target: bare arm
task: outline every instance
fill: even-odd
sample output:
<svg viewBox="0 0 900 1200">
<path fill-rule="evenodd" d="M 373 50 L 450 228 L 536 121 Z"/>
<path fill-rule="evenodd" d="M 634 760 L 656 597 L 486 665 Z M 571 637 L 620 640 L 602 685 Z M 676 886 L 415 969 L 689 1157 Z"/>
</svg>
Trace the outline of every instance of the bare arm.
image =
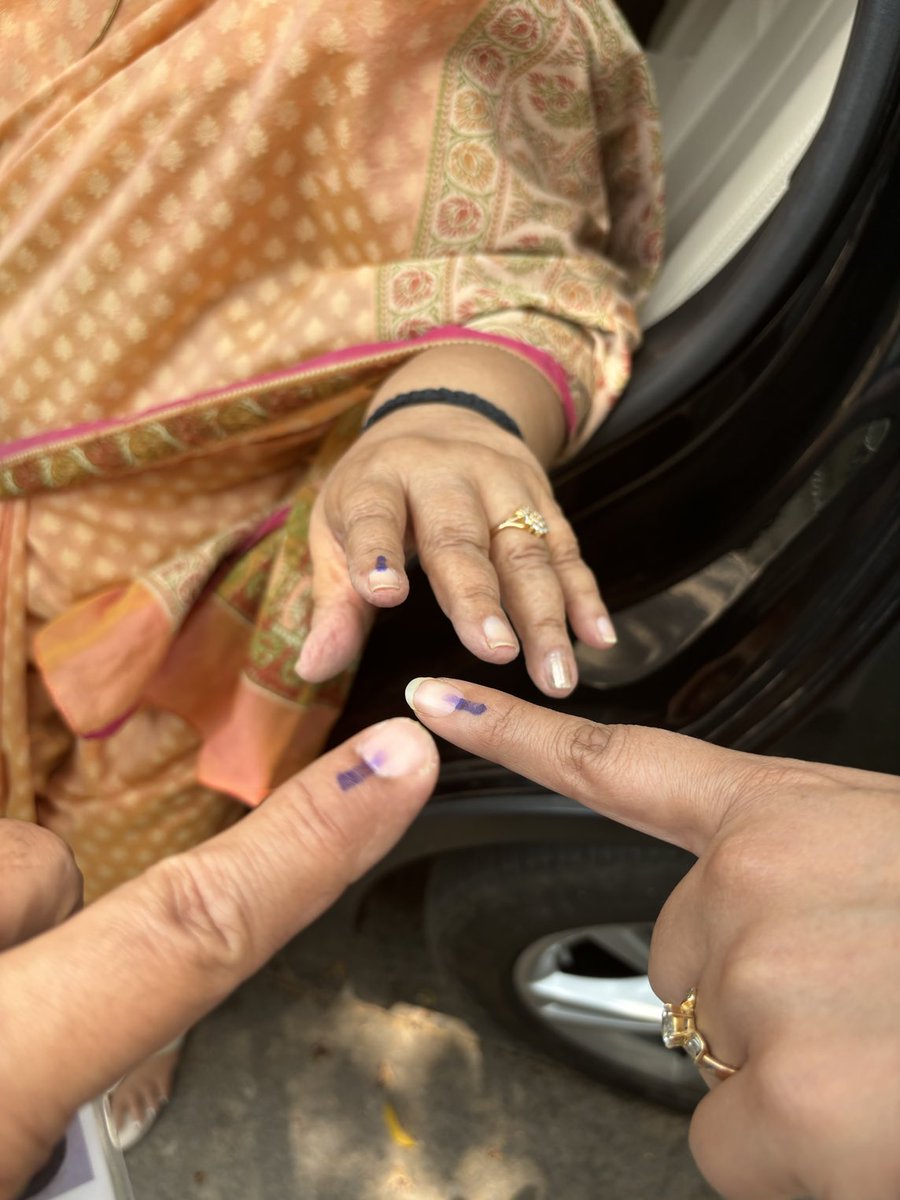
<svg viewBox="0 0 900 1200">
<path fill-rule="evenodd" d="M 528 363 L 511 352 L 496 347 L 471 344 L 460 346 L 439 346 L 425 351 L 409 360 L 389 377 L 378 389 L 369 408 L 370 414 L 393 397 L 409 391 L 439 387 L 474 393 L 489 401 L 513 418 L 520 427 L 527 445 L 544 466 L 552 465 L 562 450 L 565 438 L 565 424 L 560 399 L 548 379 Z"/>
</svg>

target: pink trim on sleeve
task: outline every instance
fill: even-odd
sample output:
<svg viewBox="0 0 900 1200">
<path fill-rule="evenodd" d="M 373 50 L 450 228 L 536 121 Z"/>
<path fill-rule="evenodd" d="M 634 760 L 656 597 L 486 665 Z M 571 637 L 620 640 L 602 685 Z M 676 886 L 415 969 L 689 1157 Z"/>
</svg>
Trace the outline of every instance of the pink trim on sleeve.
<svg viewBox="0 0 900 1200">
<path fill-rule="evenodd" d="M 575 430 L 577 418 L 565 371 L 552 356 L 526 343 L 505 336 L 454 326 L 442 326 L 410 340 L 362 344 L 321 355 L 298 364 L 244 380 L 238 384 L 199 393 L 150 407 L 139 412 L 98 421 L 81 423 L 0 444 L 0 461 L 69 439 L 81 439 L 152 421 L 179 410 L 214 402 L 241 387 L 250 390 L 255 386 L 293 380 L 302 383 L 305 377 L 326 372 L 331 368 L 349 368 L 366 365 L 374 358 L 401 361 L 404 356 L 432 346 L 447 343 L 476 342 L 499 346 L 523 358 L 544 374 L 559 396 L 569 436 Z"/>
</svg>

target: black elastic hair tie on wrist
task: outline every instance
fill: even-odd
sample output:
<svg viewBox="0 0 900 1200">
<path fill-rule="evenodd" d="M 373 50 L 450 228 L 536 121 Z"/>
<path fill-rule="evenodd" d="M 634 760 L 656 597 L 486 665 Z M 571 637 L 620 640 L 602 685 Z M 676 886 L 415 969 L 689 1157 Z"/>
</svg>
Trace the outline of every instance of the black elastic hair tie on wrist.
<svg viewBox="0 0 900 1200">
<path fill-rule="evenodd" d="M 387 401 L 367 418 L 362 427 L 363 433 L 382 418 L 399 409 L 426 404 L 443 404 L 467 409 L 476 412 L 518 438 L 524 441 L 523 435 L 517 423 L 506 413 L 482 397 L 472 393 L 442 388 L 416 390 L 399 395 Z"/>
</svg>

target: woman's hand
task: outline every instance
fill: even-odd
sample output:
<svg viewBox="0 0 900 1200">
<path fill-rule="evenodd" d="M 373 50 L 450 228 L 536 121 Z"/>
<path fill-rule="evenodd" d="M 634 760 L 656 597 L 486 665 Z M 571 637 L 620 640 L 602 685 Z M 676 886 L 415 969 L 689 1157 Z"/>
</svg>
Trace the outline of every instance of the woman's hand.
<svg viewBox="0 0 900 1200">
<path fill-rule="evenodd" d="M 693 1116 L 690 1143 L 700 1169 L 727 1200 L 787 1200 L 808 1195 L 820 1200 L 895 1200 L 900 1194 L 900 1027 L 897 1015 L 900 971 L 900 779 L 875 773 L 737 753 L 656 729 L 602 726 L 535 707 L 504 694 L 453 680 L 425 680 L 409 686 L 410 703 L 427 727 L 469 752 L 492 759 L 613 819 L 686 848 L 699 858 L 663 908 L 653 936 L 650 979 L 659 997 L 676 1004 L 697 989 L 696 1024 L 716 1058 L 739 1069 L 705 1096 Z"/>
<path fill-rule="evenodd" d="M 541 690 L 553 697 L 568 695 L 576 684 L 576 666 L 566 626 L 567 616 L 576 635 L 594 647 L 606 645 L 615 638 L 593 574 L 582 560 L 574 534 L 554 499 L 547 475 L 538 458 L 520 439 L 474 412 L 440 404 L 397 409 L 366 431 L 332 470 L 314 509 L 310 532 L 315 607 L 311 630 L 297 665 L 301 677 L 316 682 L 337 674 L 359 654 L 376 607 L 393 607 L 407 598 L 409 584 L 404 565 L 408 549 L 417 554 L 438 601 L 465 646 L 480 659 L 500 665 L 514 659 L 522 643 L 530 676 Z M 491 530 L 521 507 L 534 508 L 546 518 L 550 531 L 544 539 L 519 529 Z"/>
<path fill-rule="evenodd" d="M 79 1106 L 108 1089 L 128 1070 L 205 1014 L 391 848 L 427 799 L 437 776 L 438 756 L 431 737 L 411 720 L 385 720 L 326 755 L 274 792 L 265 804 L 230 829 L 190 852 L 170 857 L 66 921 L 80 901 L 80 877 L 64 844 L 48 831 L 10 819 L 0 820 L 0 1200 L 11 1200 L 47 1159 Z"/>
</svg>

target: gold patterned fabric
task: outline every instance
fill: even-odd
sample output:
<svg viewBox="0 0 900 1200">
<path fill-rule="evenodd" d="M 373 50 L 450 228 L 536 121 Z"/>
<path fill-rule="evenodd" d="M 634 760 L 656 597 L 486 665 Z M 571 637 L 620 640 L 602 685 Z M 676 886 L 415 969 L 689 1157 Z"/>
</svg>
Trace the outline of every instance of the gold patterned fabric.
<svg viewBox="0 0 900 1200">
<path fill-rule="evenodd" d="M 435 341 L 485 340 L 526 358 L 551 378 L 568 415 L 572 452 L 588 437 L 624 387 L 638 333 L 635 309 L 660 258 L 662 219 L 660 156 L 655 113 L 643 56 L 609 0 L 256 0 L 125 0 L 105 41 L 86 54 L 108 11 L 108 0 L 6 0 L 0 11 L 0 424 L 1 804 L 9 814 L 44 820 L 74 844 L 94 894 L 232 818 L 223 790 L 252 800 L 318 749 L 341 702 L 342 684 L 323 694 L 288 685 L 283 664 L 302 642 L 310 611 L 302 523 L 329 462 L 354 435 L 360 408 L 393 365 Z M 218 644 L 232 668 L 225 707 L 197 697 L 178 707 L 192 659 Z M 191 580 L 190 604 L 179 610 L 161 581 Z M 237 727 L 247 732 L 238 765 L 221 756 Z M 153 641 L 141 676 L 133 648 L 150 630 Z"/>
</svg>

